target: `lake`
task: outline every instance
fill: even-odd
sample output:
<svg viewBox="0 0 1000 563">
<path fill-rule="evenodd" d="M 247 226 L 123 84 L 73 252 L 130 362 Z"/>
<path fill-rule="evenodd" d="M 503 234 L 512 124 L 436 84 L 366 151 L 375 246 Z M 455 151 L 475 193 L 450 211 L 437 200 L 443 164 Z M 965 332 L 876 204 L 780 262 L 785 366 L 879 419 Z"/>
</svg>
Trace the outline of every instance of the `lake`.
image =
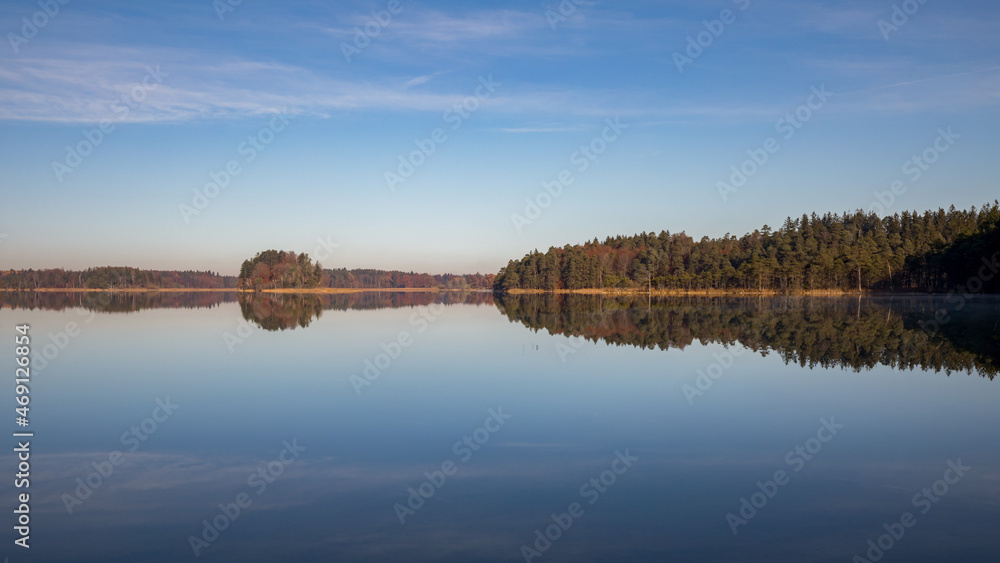
<svg viewBox="0 0 1000 563">
<path fill-rule="evenodd" d="M 995 561 L 1000 553 L 1000 381 L 1000 299 L 989 297 L 872 296 L 868 297 L 683 298 L 407 293 L 259 296 L 204 292 L 148 294 L 0 294 L 0 330 L 11 340 L 0 351 L 0 364 L 15 373 L 15 324 L 31 325 L 31 551 L 14 546 L 9 513 L 5 554 L 13 561 L 105 562 L 166 561 L 685 561 L 698 562 L 813 561 Z M 13 480 L 4 479 L 5 511 L 18 508 Z M 1 460 L 5 475 L 18 473 L 10 453 Z M 13 381 L 2 390 L 14 418 Z"/>
</svg>

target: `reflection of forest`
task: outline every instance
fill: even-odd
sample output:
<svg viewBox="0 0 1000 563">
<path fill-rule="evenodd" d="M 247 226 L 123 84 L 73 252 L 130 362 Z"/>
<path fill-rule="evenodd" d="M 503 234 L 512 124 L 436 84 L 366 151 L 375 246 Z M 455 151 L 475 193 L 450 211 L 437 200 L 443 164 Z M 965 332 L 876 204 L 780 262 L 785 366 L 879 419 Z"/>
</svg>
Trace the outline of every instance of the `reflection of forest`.
<svg viewBox="0 0 1000 563">
<path fill-rule="evenodd" d="M 23 309 L 64 310 L 68 308 L 80 308 L 101 312 L 132 312 L 147 309 L 170 308 L 210 308 L 225 303 L 237 302 L 236 292 L 217 291 L 197 292 L 88 292 L 20 292 L 0 291 L 0 308 Z"/>
<path fill-rule="evenodd" d="M 644 296 L 612 298 L 595 295 L 560 294 L 498 295 L 495 304 L 507 317 L 532 329 L 643 348 L 683 348 L 697 339 L 702 343 L 741 344 L 761 354 L 776 353 L 786 362 L 804 366 L 847 367 L 860 371 L 880 364 L 902 369 L 925 369 L 973 372 L 993 379 L 1000 367 L 1000 300 L 990 297 L 971 299 L 960 305 L 956 298 L 914 296 L 894 297 L 836 298 L 787 297 L 746 299 L 734 298 L 683 298 L 647 300 Z M 935 315 L 945 322 L 934 322 Z"/>
<path fill-rule="evenodd" d="M 244 318 L 259 323 L 264 329 L 277 330 L 304 327 L 325 310 L 371 309 L 411 307 L 440 303 L 448 304 L 459 303 L 491 305 L 494 299 L 491 292 L 362 292 L 339 294 L 308 294 L 213 292 L 0 292 L 0 308 L 20 309 L 63 310 L 70 308 L 81 308 L 105 313 L 133 312 L 146 309 L 169 308 L 210 308 L 225 303 L 240 303 Z"/>
<path fill-rule="evenodd" d="M 285 330 L 308 326 L 312 320 L 320 316 L 326 310 L 365 310 L 425 306 L 435 303 L 454 304 L 491 304 L 493 300 L 493 293 L 483 292 L 462 293 L 454 292 L 437 293 L 433 292 L 359 292 L 343 294 L 294 294 L 244 293 L 239 295 L 239 302 L 245 319 L 255 323 L 265 330 Z"/>
<path fill-rule="evenodd" d="M 433 303 L 495 305 L 513 322 L 519 322 L 531 329 L 643 348 L 683 348 L 696 340 L 705 343 L 741 344 L 764 355 L 774 351 L 786 361 L 804 366 L 849 367 L 860 371 L 880 364 L 899 368 L 973 372 L 992 379 L 1000 369 L 1000 298 L 986 296 L 970 299 L 918 296 L 722 298 L 647 298 L 643 296 L 614 297 L 574 294 L 535 294 L 495 296 L 485 292 L 364 292 L 341 294 L 287 294 L 215 292 L 0 292 L 0 308 L 60 310 L 75 308 L 112 313 L 158 308 L 209 308 L 238 301 L 244 318 L 270 331 L 306 327 L 326 310 L 363 310 L 425 306 Z"/>
</svg>

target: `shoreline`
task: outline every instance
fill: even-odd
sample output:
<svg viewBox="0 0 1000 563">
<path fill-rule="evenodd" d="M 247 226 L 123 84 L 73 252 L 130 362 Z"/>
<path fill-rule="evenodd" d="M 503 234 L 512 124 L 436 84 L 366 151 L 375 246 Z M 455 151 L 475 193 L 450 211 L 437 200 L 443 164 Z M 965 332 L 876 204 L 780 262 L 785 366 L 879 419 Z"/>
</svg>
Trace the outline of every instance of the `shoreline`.
<svg viewBox="0 0 1000 563">
<path fill-rule="evenodd" d="M 800 290 L 788 291 L 766 290 L 654 290 L 650 291 L 634 289 L 582 289 L 566 290 L 519 289 L 502 292 L 489 289 L 404 288 L 379 289 L 375 288 L 329 288 L 285 289 L 261 289 L 259 293 L 272 294 L 305 294 L 324 295 L 366 293 L 471 293 L 475 292 L 505 295 L 575 294 L 580 295 L 679 297 L 779 297 L 796 296 L 827 297 L 912 295 L 940 296 L 949 295 L 945 293 L 911 291 L 907 292 L 840 290 Z M 255 291 L 232 288 L 142 288 L 120 289 L 70 288 L 52 288 L 20 289 L 0 288 L 0 292 L 17 293 L 187 293 L 231 292 L 246 294 L 258 293 Z"/>
<path fill-rule="evenodd" d="M 820 297 L 905 296 L 946 296 L 950 293 L 912 291 L 904 291 L 894 292 L 890 291 L 856 290 L 794 290 L 788 291 L 766 290 L 654 290 L 650 291 L 626 289 L 605 289 L 545 290 L 535 289 L 529 290 L 517 289 L 504 292 L 494 292 L 501 295 L 562 294 L 595 295 L 612 296 L 644 296 L 669 297 L 780 297 L 797 296 Z"/>
<path fill-rule="evenodd" d="M 257 293 L 253 290 L 244 290 L 236 288 L 140 288 L 118 289 L 84 288 L 48 288 L 22 289 L 0 288 L 0 292 L 23 293 L 162 293 L 215 292 Z M 475 292 L 492 292 L 492 290 L 484 289 L 411 288 L 392 288 L 388 289 L 370 288 L 304 288 L 302 289 L 270 289 L 260 290 L 260 293 L 285 294 L 344 294 L 369 292 L 374 293 L 445 292 L 456 292 L 460 293 Z"/>
<path fill-rule="evenodd" d="M 239 291 L 235 288 L 192 288 L 188 289 L 182 288 L 145 288 L 123 289 L 76 288 L 48 288 L 22 289 L 0 288 L 1 292 L 24 293 L 29 293 L 33 292 L 42 293 L 100 293 L 104 292 L 111 293 L 145 293 L 168 292 L 218 292 Z"/>
</svg>

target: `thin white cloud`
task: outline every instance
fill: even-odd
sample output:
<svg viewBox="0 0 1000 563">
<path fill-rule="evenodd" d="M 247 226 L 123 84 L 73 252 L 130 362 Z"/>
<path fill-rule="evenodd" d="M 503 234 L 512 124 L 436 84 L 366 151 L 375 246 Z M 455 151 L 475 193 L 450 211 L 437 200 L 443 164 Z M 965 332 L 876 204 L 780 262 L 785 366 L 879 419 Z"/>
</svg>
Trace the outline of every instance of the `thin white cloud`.
<svg viewBox="0 0 1000 563">
<path fill-rule="evenodd" d="M 393 17 L 393 20 L 379 31 L 379 40 L 398 38 L 405 39 L 412 43 L 439 44 L 473 41 L 490 41 L 502 37 L 512 37 L 534 29 L 539 29 L 548 25 L 541 12 L 535 14 L 511 10 L 482 10 L 461 15 L 456 15 L 439 11 L 418 10 L 404 7 L 403 11 Z M 344 20 L 344 26 L 322 28 L 325 32 L 342 39 L 351 39 L 357 34 L 356 28 L 362 28 L 372 20 L 370 14 L 358 13 Z"/>
<path fill-rule="evenodd" d="M 986 72 L 990 72 L 1000 70 L 1000 65 L 982 69 L 960 72 L 932 77 L 916 79 L 907 81 L 873 87 L 853 92 L 848 92 L 844 94 L 854 94 L 912 85 L 930 81 L 934 81 L 981 73 Z"/>
<path fill-rule="evenodd" d="M 49 58 L 15 58 L 0 69 L 0 119 L 11 120 L 85 123 L 108 119 L 132 122 L 164 122 L 208 118 L 244 117 L 268 113 L 285 106 L 294 113 L 323 113 L 364 109 L 439 110 L 455 102 L 456 95 L 411 92 L 371 83 L 330 79 L 298 67 L 241 60 L 206 62 L 206 54 L 153 51 L 138 57 L 95 56 L 71 59 Z M 148 74 L 147 68 L 158 69 L 164 76 L 162 81 L 146 91 L 124 118 L 112 109 L 124 96 L 131 101 L 131 93 Z"/>
<path fill-rule="evenodd" d="M 813 30 L 831 34 L 855 36 L 868 36 L 877 35 L 876 22 L 883 13 L 882 6 L 875 6 L 868 4 L 829 4 L 811 0 L 786 0 L 773 5 L 774 9 L 785 13 L 791 25 L 785 26 L 785 31 L 801 30 Z"/>
<path fill-rule="evenodd" d="M 458 78 L 460 70 L 449 71 L 449 80 L 438 79 L 444 72 L 430 72 L 436 67 L 489 69 L 496 57 L 571 57 L 581 62 L 593 54 L 591 40 L 628 36 L 628 49 L 665 44 L 663 30 L 680 24 L 668 18 L 638 18 L 631 14 L 587 6 L 583 33 L 551 31 L 540 5 L 538 11 L 490 10 L 450 13 L 408 7 L 385 28 L 365 55 L 368 63 L 327 67 L 296 59 L 296 64 L 247 59 L 213 50 L 61 43 L 51 38 L 19 56 L 0 53 L 0 120 L 87 124 L 116 117 L 111 106 L 141 82 L 148 66 L 161 68 L 170 75 L 123 119 L 129 122 L 172 122 L 253 117 L 284 107 L 295 114 L 325 117 L 366 111 L 441 112 L 475 92 L 475 73 L 466 84 Z M 770 119 L 787 109 L 788 99 L 773 99 L 773 92 L 720 94 L 709 102 L 689 83 L 672 75 L 672 62 L 663 58 L 661 67 L 650 59 L 649 73 L 667 73 L 671 84 L 638 88 L 626 81 L 612 81 L 608 87 L 583 86 L 567 73 L 532 74 L 530 79 L 512 69 L 509 76 L 495 76 L 502 86 L 495 96 L 483 102 L 481 112 L 534 117 L 492 127 L 506 133 L 544 133 L 568 130 L 560 123 L 616 116 L 655 121 L 682 119 Z M 879 111 L 914 112 L 932 109 L 964 109 L 997 103 L 996 73 L 951 77 L 952 84 L 962 83 L 961 92 L 949 91 L 940 80 L 923 82 L 917 79 L 958 69 L 914 63 L 894 55 L 860 58 L 853 54 L 777 53 L 761 51 L 760 56 L 776 56 L 837 88 L 855 93 L 837 100 L 837 111 Z M 802 7 L 789 7 L 785 22 L 740 22 L 769 33 L 787 34 L 822 27 L 831 33 L 847 34 L 876 15 L 874 10 L 858 3 L 835 9 L 811 1 Z M 328 34 L 351 37 L 353 25 L 364 24 L 369 14 L 359 11 L 338 28 L 307 27 L 313 38 L 323 36 L 334 60 L 340 53 Z M 404 76 L 396 66 L 381 74 L 382 64 L 420 69 L 423 74 Z M 691 22 L 686 20 L 680 30 L 687 34 Z M 770 9 L 756 4 L 747 10 Z"/>
<path fill-rule="evenodd" d="M 134 122 L 165 122 L 252 117 L 285 108 L 292 114 L 324 116 L 361 111 L 418 111 L 441 112 L 473 94 L 480 82 L 472 77 L 467 84 L 434 91 L 412 86 L 429 83 L 434 74 L 422 76 L 405 83 L 336 79 L 297 66 L 230 58 L 221 60 L 206 52 L 187 50 L 129 50 L 90 47 L 86 56 L 64 57 L 13 58 L 0 68 L 0 120 L 34 121 L 62 123 L 94 123 L 106 119 Z M 606 117 L 636 115 L 727 117 L 758 114 L 767 109 L 750 107 L 690 106 L 664 103 L 652 97 L 607 90 L 541 88 L 510 83 L 506 78 L 498 77 L 499 91 L 481 104 L 483 112 L 523 115 Z M 111 108 L 143 81 L 151 67 L 166 75 L 123 119 Z"/>
<path fill-rule="evenodd" d="M 428 83 L 433 79 L 445 73 L 443 71 L 439 71 L 429 74 L 427 74 L 415 77 L 407 81 L 403 84 L 403 88 L 406 89 L 416 86 L 422 85 Z"/>
<path fill-rule="evenodd" d="M 200 52 L 150 51 L 115 57 L 113 53 L 98 53 L 85 58 L 15 58 L 0 67 L 0 120 L 90 124 L 104 119 L 147 123 L 246 118 L 267 114 L 284 107 L 292 114 L 324 117 L 368 111 L 416 112 L 441 112 L 472 94 L 479 83 L 471 77 L 467 85 L 455 80 L 435 88 L 415 88 L 428 85 L 438 73 L 419 76 L 404 82 L 336 79 L 291 65 L 243 60 L 212 60 L 210 54 Z M 514 83 L 503 77 L 495 77 L 502 84 L 495 96 L 481 102 L 481 113 L 505 116 L 543 116 L 547 118 L 596 119 L 615 117 L 652 120 L 675 119 L 770 119 L 787 110 L 788 99 L 721 99 L 711 103 L 692 103 L 683 98 L 668 99 L 656 91 L 543 87 Z M 836 92 L 835 84 L 845 84 L 851 95 L 836 98 L 836 111 L 878 111 L 913 112 L 931 109 L 960 109 L 996 104 L 1000 72 L 956 73 L 931 79 L 898 80 L 885 87 L 874 66 L 856 77 L 845 71 L 827 84 Z M 159 68 L 168 75 L 123 120 L 111 107 L 143 81 L 148 67 Z M 502 126 L 496 129 L 506 133 L 543 133 L 575 130 L 567 125 L 530 122 L 524 125 Z"/>
<path fill-rule="evenodd" d="M 405 89 L 420 85 L 425 84 L 430 81 L 433 77 L 433 75 L 422 75 L 424 76 L 419 76 L 407 81 L 403 84 L 403 88 Z"/>
<path fill-rule="evenodd" d="M 584 128 L 578 127 L 518 127 L 516 128 L 500 128 L 499 130 L 506 133 L 513 133 L 517 134 L 528 133 L 543 133 L 579 131 Z"/>
</svg>

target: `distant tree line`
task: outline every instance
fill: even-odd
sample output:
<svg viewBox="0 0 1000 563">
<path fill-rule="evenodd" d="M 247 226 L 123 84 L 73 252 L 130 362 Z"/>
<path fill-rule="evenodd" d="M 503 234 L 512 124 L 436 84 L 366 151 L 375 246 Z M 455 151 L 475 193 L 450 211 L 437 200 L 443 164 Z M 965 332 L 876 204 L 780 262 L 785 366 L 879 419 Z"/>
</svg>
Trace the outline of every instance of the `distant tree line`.
<svg viewBox="0 0 1000 563">
<path fill-rule="evenodd" d="M 245 289 L 344 288 L 363 289 L 438 288 L 455 289 L 492 289 L 494 280 L 494 274 L 456 275 L 452 274 L 434 275 L 422 273 L 368 269 L 323 269 L 319 263 L 314 263 L 306 253 L 299 254 L 289 251 L 268 250 L 259 253 L 252 259 L 244 261 L 237 283 L 238 287 Z"/>
<path fill-rule="evenodd" d="M 342 288 L 388 289 L 397 288 L 431 288 L 438 287 L 448 289 L 489 289 L 493 288 L 494 274 L 474 274 L 458 275 L 452 274 L 434 275 L 422 273 L 368 269 L 357 269 L 351 270 L 343 269 L 331 270 L 327 269 L 325 273 L 329 278 L 325 287 Z"/>
<path fill-rule="evenodd" d="M 970 290 L 994 293 L 1000 291 L 1000 277 L 994 270 L 1000 246 L 1000 206 L 996 200 L 980 209 L 927 211 L 922 214 L 907 211 L 882 218 L 873 213 L 804 215 L 799 219 L 788 218 L 777 231 L 766 226 L 738 238 L 729 234 L 717 239 L 704 237 L 698 242 L 682 232 L 609 237 L 579 245 L 553 247 L 543 254 L 536 250 L 502 268 L 495 278 L 494 290 L 503 292 L 513 290 L 631 289 L 830 290 L 947 291 L 969 283 Z M 979 275 L 985 264 L 988 276 Z"/>
<path fill-rule="evenodd" d="M 225 276 L 209 271 L 172 271 L 144 270 L 128 267 L 98 267 L 80 271 L 59 269 L 23 270 L 13 270 L 0 272 L 0 289 L 31 290 L 43 288 L 72 289 L 213 289 L 235 288 L 237 279 L 233 276 Z"/>
<path fill-rule="evenodd" d="M 79 271 L 60 269 L 0 270 L 0 289 L 17 290 L 56 289 L 237 289 L 324 288 L 393 289 L 406 288 L 493 289 L 495 274 L 441 275 L 371 269 L 325 269 L 306 255 L 288 251 L 266 250 L 243 262 L 239 276 L 226 276 L 210 271 L 175 271 L 145 270 L 129 267 L 98 267 Z"/>
</svg>

